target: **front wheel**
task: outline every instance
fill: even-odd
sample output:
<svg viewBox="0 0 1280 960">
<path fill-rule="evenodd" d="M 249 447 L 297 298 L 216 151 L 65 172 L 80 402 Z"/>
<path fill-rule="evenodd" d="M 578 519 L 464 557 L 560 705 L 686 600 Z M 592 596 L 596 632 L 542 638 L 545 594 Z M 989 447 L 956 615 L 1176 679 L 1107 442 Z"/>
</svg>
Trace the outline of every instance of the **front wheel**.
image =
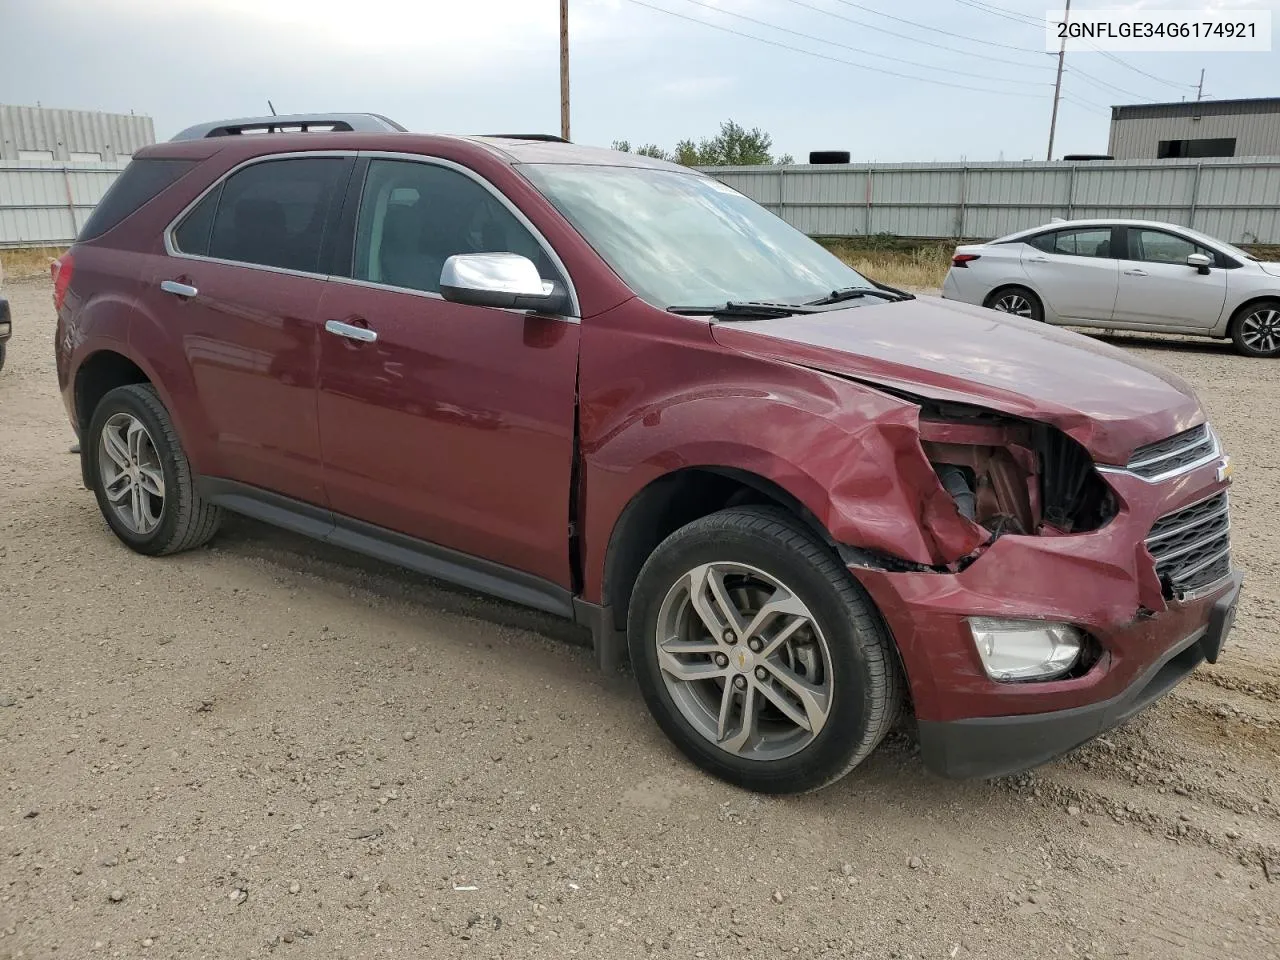
<svg viewBox="0 0 1280 960">
<path fill-rule="evenodd" d="M 991 309 L 1016 315 L 1034 321 L 1041 322 L 1044 318 L 1043 305 L 1035 293 L 1023 287 L 1007 287 L 997 290 L 989 295 L 984 305 Z"/>
<path fill-rule="evenodd" d="M 872 602 L 828 548 L 783 512 L 765 507 L 724 510 L 689 524 L 662 542 L 641 569 L 630 607 L 628 637 L 632 663 L 649 709 L 663 730 L 692 761 L 711 774 L 753 791 L 788 794 L 822 787 L 844 776 L 873 750 L 896 720 L 904 697 L 904 684 L 888 632 Z"/>
<path fill-rule="evenodd" d="M 7 342 L 0 341 L 0 371 L 2 371 L 6 360 Z"/>
<path fill-rule="evenodd" d="M 1280 355 L 1280 300 L 1271 299 L 1248 305 L 1240 310 L 1232 320 L 1230 334 L 1237 351 L 1244 356 L 1264 358 Z"/>
</svg>

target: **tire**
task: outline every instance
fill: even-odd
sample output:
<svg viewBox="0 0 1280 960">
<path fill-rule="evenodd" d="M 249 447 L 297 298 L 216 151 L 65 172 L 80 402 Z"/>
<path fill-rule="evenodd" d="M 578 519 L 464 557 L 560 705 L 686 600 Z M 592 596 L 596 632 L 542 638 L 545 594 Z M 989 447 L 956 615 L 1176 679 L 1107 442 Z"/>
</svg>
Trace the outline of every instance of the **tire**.
<svg viewBox="0 0 1280 960">
<path fill-rule="evenodd" d="M 1044 322 L 1044 311 L 1042 302 L 1034 292 L 1024 287 L 1016 286 L 1007 286 L 998 289 L 989 294 L 983 305 L 989 308 L 1019 316 L 1038 322 Z"/>
<path fill-rule="evenodd" d="M 1263 358 L 1280 356 L 1280 299 L 1269 299 L 1246 305 L 1237 311 L 1230 324 L 1230 336 L 1238 353 L 1248 357 Z"/>
<path fill-rule="evenodd" d="M 780 509 L 747 507 L 724 510 L 690 523 L 665 539 L 642 566 L 629 607 L 628 640 L 631 659 L 645 701 L 660 727 L 689 759 L 708 773 L 747 789 L 763 793 L 796 793 L 821 788 L 845 776 L 875 748 L 897 719 L 906 693 L 891 638 L 874 604 L 830 550 Z M 757 634 L 713 638 L 708 623 L 727 624 L 724 606 L 713 602 L 714 583 L 740 614 L 739 627 L 766 603 L 783 604 L 786 611 L 763 623 Z M 743 722 L 744 708 L 757 702 L 755 733 Z M 790 717 L 764 691 L 766 687 L 791 706 Z M 791 635 L 771 654 L 767 644 L 789 629 Z M 798 680 L 808 692 L 812 710 L 793 691 Z M 692 597 L 701 596 L 700 608 L 709 616 L 694 610 Z M 758 651 L 750 645 L 762 636 L 767 645 Z M 680 680 L 672 671 L 698 677 L 692 681 Z M 699 653 L 685 649 L 689 642 L 701 648 Z"/>
<path fill-rule="evenodd" d="M 7 349 L 7 342 L 0 342 L 0 371 L 2 371 L 5 364 Z"/>
<path fill-rule="evenodd" d="M 192 471 L 167 411 L 151 384 L 131 384 L 108 391 L 94 411 L 84 441 L 89 475 L 101 513 L 116 536 L 134 551 L 147 555 L 166 555 L 198 547 L 215 535 L 223 511 L 200 497 L 195 488 Z"/>
</svg>

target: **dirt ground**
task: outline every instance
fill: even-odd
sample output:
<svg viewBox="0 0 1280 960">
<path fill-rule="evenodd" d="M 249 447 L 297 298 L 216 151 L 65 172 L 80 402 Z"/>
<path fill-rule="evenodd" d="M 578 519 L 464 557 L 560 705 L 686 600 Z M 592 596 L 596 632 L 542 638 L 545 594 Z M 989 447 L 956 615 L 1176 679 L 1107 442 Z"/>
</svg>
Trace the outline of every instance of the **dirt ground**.
<svg viewBox="0 0 1280 960">
<path fill-rule="evenodd" d="M 1275 511 L 1280 495 L 1280 363 L 1237 358 L 1223 344 L 1119 339 L 1196 383 L 1236 463 L 1234 552 L 1248 579 L 1239 618 L 1220 666 L 1206 668 L 1129 725 L 1035 773 L 992 783 L 952 783 L 925 775 L 909 734 L 894 734 L 862 768 L 830 790 L 796 798 L 757 797 L 704 777 L 682 759 L 654 727 L 630 679 L 601 677 L 575 628 L 237 519 L 206 549 L 160 561 L 133 555 L 110 535 L 80 479 L 53 371 L 50 284 L 9 282 L 16 332 L 0 387 L 0 958 L 744 957 L 993 958 L 1280 958 L 1280 528 Z"/>
</svg>

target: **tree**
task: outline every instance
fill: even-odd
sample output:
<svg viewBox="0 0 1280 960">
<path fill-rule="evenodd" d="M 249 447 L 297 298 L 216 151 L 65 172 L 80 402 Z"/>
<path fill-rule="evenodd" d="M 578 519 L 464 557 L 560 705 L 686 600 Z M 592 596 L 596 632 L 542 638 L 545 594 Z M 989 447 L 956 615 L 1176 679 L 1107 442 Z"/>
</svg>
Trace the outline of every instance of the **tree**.
<svg viewBox="0 0 1280 960">
<path fill-rule="evenodd" d="M 655 144 L 646 144 L 633 150 L 629 141 L 625 140 L 614 140 L 610 146 L 614 150 L 625 152 L 632 152 L 638 155 L 667 160 L 672 159 L 667 153 Z"/>
<path fill-rule="evenodd" d="M 699 140 L 682 139 L 669 154 L 651 143 L 633 151 L 628 140 L 614 141 L 613 149 L 674 161 L 685 166 L 738 166 L 795 163 L 790 153 L 774 158 L 772 154 L 772 137 L 757 127 L 748 130 L 731 119 L 722 123 L 716 136 Z"/>
</svg>

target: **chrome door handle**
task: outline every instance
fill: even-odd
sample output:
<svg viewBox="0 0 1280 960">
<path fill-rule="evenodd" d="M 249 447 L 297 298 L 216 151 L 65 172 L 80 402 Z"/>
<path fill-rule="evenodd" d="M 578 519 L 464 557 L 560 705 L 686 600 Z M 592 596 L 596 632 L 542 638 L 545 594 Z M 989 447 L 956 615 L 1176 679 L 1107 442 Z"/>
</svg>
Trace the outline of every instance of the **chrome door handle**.
<svg viewBox="0 0 1280 960">
<path fill-rule="evenodd" d="M 196 297 L 198 293 L 198 289 L 194 286 L 173 280 L 162 280 L 159 286 L 161 291 L 167 293 L 184 298 L 192 298 Z"/>
<path fill-rule="evenodd" d="M 1148 276 L 1146 271 L 1139 269 L 1132 270 L 1123 271 L 1124 275 L 1143 277 Z"/>
<path fill-rule="evenodd" d="M 357 326 L 336 320 L 328 320 L 325 324 L 325 330 L 332 334 L 360 342 L 371 343 L 377 340 L 377 332 L 367 328 Z"/>
</svg>

